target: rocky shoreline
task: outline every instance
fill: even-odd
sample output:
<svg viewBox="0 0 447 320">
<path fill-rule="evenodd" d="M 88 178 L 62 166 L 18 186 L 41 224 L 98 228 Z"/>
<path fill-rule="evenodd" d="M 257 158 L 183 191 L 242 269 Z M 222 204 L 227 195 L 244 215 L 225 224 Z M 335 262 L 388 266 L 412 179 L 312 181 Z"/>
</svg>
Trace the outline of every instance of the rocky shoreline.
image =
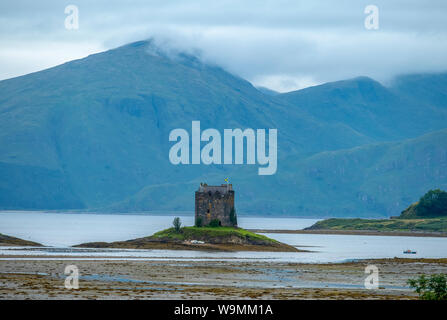
<svg viewBox="0 0 447 320">
<path fill-rule="evenodd" d="M 230 252 L 239 251 L 256 251 L 279 252 L 308 252 L 305 250 L 301 250 L 289 245 L 282 243 L 251 244 L 247 243 L 200 243 L 189 241 L 160 240 L 148 238 L 141 238 L 127 241 L 107 242 L 95 242 L 85 243 L 73 246 L 73 247 L 86 248 L 104 248 L 139 249 L 151 249 L 174 250 L 187 250 L 210 251 L 226 251 Z"/>
<path fill-rule="evenodd" d="M 261 251 L 284 252 L 304 252 L 292 246 L 267 237 L 264 235 L 257 234 L 241 228 L 233 227 L 183 227 L 177 230 L 173 228 L 162 230 L 150 236 L 125 241 L 105 242 L 93 242 L 76 245 L 75 247 L 88 248 L 109 248 L 142 249 L 188 250 L 211 251 Z"/>
</svg>

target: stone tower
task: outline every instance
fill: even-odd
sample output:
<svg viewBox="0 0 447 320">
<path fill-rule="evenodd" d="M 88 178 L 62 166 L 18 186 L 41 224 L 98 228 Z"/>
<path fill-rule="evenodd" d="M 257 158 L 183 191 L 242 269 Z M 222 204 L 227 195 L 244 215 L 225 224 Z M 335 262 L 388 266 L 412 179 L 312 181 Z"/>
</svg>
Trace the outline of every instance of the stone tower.
<svg viewBox="0 0 447 320">
<path fill-rule="evenodd" d="M 237 218 L 234 206 L 234 192 L 231 184 L 223 184 L 220 186 L 210 186 L 201 183 L 198 191 L 195 192 L 195 226 L 208 226 L 212 220 L 218 219 L 220 226 L 226 226 L 237 227 Z"/>
</svg>

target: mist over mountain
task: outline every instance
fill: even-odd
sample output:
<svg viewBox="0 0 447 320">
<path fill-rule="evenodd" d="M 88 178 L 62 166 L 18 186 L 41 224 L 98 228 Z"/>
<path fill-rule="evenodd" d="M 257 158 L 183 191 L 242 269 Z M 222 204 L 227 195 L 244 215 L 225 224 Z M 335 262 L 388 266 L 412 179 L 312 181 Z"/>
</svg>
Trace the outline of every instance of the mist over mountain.
<svg viewBox="0 0 447 320">
<path fill-rule="evenodd" d="M 265 87 L 259 86 L 256 88 L 263 93 L 270 96 L 276 96 L 280 94 L 280 93 L 276 91 Z"/>
<path fill-rule="evenodd" d="M 413 100 L 417 103 L 426 105 L 427 113 L 437 109 L 441 109 L 445 111 L 447 108 L 447 73 L 437 73 L 435 74 L 415 74 L 398 76 L 394 80 L 391 88 L 395 93 L 403 96 L 409 101 Z"/>
<path fill-rule="evenodd" d="M 140 41 L 49 69 L 0 82 L 0 209 L 85 209 L 115 211 L 194 210 L 193 192 L 201 181 L 219 185 L 228 176 L 237 190 L 237 208 L 240 213 L 298 215 L 395 215 L 428 189 L 435 187 L 446 188 L 447 131 L 441 129 L 447 128 L 447 74 L 401 76 L 388 88 L 366 77 L 330 83 L 284 94 L 263 93 L 248 82 L 216 66 L 205 64 L 196 57 L 183 53 L 169 54 L 154 46 L 151 41 Z M 177 127 L 190 131 L 193 120 L 200 120 L 202 129 L 215 128 L 222 132 L 226 128 L 278 128 L 278 170 L 275 176 L 257 176 L 257 165 L 172 165 L 169 161 L 169 132 Z"/>
</svg>

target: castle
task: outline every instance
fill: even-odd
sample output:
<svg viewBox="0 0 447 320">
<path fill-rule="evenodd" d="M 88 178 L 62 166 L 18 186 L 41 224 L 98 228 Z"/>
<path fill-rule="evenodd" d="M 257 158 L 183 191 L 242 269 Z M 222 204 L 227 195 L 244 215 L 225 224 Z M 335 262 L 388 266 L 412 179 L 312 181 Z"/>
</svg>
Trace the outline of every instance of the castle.
<svg viewBox="0 0 447 320">
<path fill-rule="evenodd" d="M 234 206 L 234 192 L 232 188 L 232 184 L 223 184 L 220 186 L 209 186 L 206 184 L 201 183 L 198 191 L 195 192 L 195 226 L 208 226 L 213 220 L 213 224 L 217 224 L 221 226 L 226 226 L 237 227 L 237 218 Z"/>
</svg>

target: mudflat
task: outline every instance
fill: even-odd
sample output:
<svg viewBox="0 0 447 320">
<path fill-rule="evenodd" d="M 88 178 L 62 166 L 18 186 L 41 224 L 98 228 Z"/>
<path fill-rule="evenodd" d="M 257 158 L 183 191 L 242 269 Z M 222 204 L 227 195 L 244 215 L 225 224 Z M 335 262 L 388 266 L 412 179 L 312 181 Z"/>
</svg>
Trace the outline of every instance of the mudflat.
<svg viewBox="0 0 447 320">
<path fill-rule="evenodd" d="M 223 260 L 180 261 L 168 260 L 158 261 L 144 260 L 140 261 L 118 260 L 61 260 L 57 257 L 52 260 L 45 260 L 45 256 L 38 260 L 31 260 L 22 256 L 23 260 L 0 260 L 0 299 L 417 299 L 417 295 L 406 284 L 407 279 L 416 277 L 421 274 L 447 273 L 447 259 L 394 259 L 364 260 L 342 263 L 313 264 L 257 261 Z M 78 267 L 80 276 L 78 290 L 71 290 L 64 287 L 65 276 L 64 271 L 67 265 L 74 265 Z M 365 288 L 365 267 L 372 264 L 378 267 L 379 273 L 379 289 L 369 290 Z M 4 258 L 19 258 L 16 256 L 2 256 Z"/>
</svg>

